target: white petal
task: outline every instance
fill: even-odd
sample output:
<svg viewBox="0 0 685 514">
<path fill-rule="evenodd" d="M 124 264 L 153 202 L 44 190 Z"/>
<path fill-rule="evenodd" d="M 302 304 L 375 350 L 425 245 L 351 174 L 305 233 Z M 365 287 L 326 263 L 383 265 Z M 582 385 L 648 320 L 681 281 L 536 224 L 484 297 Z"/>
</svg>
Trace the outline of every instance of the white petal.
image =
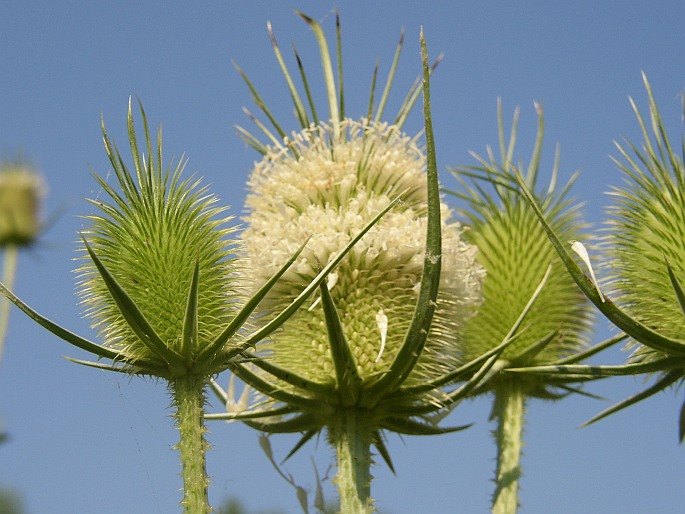
<svg viewBox="0 0 685 514">
<path fill-rule="evenodd" d="M 590 273 L 592 282 L 596 289 L 603 304 L 605 301 L 604 297 L 600 289 L 593 270 L 590 260 L 589 255 L 584 245 L 580 242 L 575 240 L 568 241 L 571 245 L 571 249 L 575 251 L 585 263 Z"/>
<path fill-rule="evenodd" d="M 375 363 L 379 361 L 385 348 L 387 335 L 388 325 L 388 319 L 382 308 L 376 313 L 376 320 L 381 336 L 381 345 L 379 353 L 375 360 Z"/>
</svg>

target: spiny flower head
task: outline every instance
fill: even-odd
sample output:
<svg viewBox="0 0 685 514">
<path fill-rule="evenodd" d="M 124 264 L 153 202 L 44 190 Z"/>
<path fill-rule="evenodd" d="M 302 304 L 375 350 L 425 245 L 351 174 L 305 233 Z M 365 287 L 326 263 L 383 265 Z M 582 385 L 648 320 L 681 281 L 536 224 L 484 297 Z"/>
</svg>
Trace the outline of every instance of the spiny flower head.
<svg viewBox="0 0 685 514">
<path fill-rule="evenodd" d="M 10 161 L 0 163 L 0 247 L 10 244 L 24 246 L 31 244 L 38 236 L 41 230 L 40 211 L 41 202 L 45 193 L 45 184 L 42 178 L 31 166 L 21 161 Z"/>
<path fill-rule="evenodd" d="M 488 271 L 483 283 L 483 303 L 476 315 L 469 319 L 463 333 L 464 356 L 468 361 L 509 339 L 514 339 L 500 357 L 500 368 L 513 368 L 549 364 L 580 350 L 585 346 L 591 317 L 588 303 L 567 272 L 533 210 L 515 188 L 506 183 L 510 178 L 501 173 L 512 167 L 513 144 L 500 140 L 501 149 L 508 148 L 509 153 L 502 156 L 503 164 L 497 164 L 491 151 L 489 160 L 479 157 L 481 166 L 461 171 L 469 175 L 476 174 L 493 185 L 492 197 L 483 185 L 471 186 L 456 172 L 467 191 L 464 197 L 469 207 L 464 213 L 471 223 L 471 229 L 466 235 L 467 240 L 478 247 L 478 262 Z M 550 188 L 537 198 L 554 230 L 562 240 L 580 239 L 584 228 L 577 205 L 573 205 L 566 197 L 572 181 L 560 191 L 555 191 L 557 168 L 555 164 Z M 538 139 L 525 180 L 529 189 L 534 189 L 538 180 L 542 133 L 542 114 L 539 110 L 540 121 Z M 513 379 L 532 381 L 529 393 L 549 396 L 542 383 L 537 383 L 536 376 L 516 374 Z M 502 374 L 488 384 L 495 386 L 499 381 L 513 378 L 510 374 Z M 518 115 L 517 111 L 511 138 L 515 138 Z M 498 107 L 500 129 L 502 125 L 501 103 Z"/>
<path fill-rule="evenodd" d="M 647 79 L 643 76 L 649 99 L 652 135 L 646 129 L 647 125 L 636 106 L 632 104 L 643 132 L 644 140 L 642 149 L 628 143 L 626 147 L 617 144 L 622 160 L 615 160 L 624 175 L 624 184 L 610 191 L 615 203 L 609 209 L 610 218 L 605 243 L 608 258 L 606 265 L 609 275 L 609 294 L 635 319 L 665 337 L 674 340 L 684 340 L 685 329 L 685 298 L 679 295 L 678 287 L 685 283 L 685 167 L 681 156 L 674 151 L 668 138 Z M 633 358 L 638 361 L 661 359 L 665 353 L 645 346 L 638 346 Z"/>
<path fill-rule="evenodd" d="M 257 284 L 261 283 L 311 235 L 310 240 L 298 261 L 273 289 L 264 305 L 276 310 L 286 305 L 318 273 L 319 267 L 343 249 L 373 216 L 397 196 L 403 198 L 351 251 L 329 279 L 329 289 L 336 304 L 362 380 L 369 383 L 388 368 L 400 347 L 412 317 L 423 266 L 426 226 L 426 192 L 425 157 L 415 140 L 404 134 L 395 126 L 373 121 L 346 119 L 339 123 L 338 140 L 334 139 L 332 125 L 324 123 L 293 135 L 287 146 L 272 147 L 257 165 L 249 182 L 247 227 L 243 236 L 251 269 Z M 480 299 L 479 282 L 483 272 L 474 262 L 477 249 L 461 240 L 462 226 L 455 222 L 443 222 L 442 282 L 434 323 L 425 351 L 408 383 L 415 383 L 436 378 L 454 367 L 460 358 L 459 329 Z M 263 347 L 272 361 L 312 380 L 331 382 L 333 369 L 322 307 L 318 299 L 308 310 L 302 309 Z M 442 205 L 443 219 L 449 219 L 449 209 Z"/>
<path fill-rule="evenodd" d="M 92 319 L 106 346 L 119 352 L 123 360 L 137 372 L 161 375 L 200 371 L 193 368 L 199 354 L 218 337 L 235 315 L 241 297 L 236 274 L 239 263 L 234 254 L 238 244 L 233 237 L 235 228 L 227 224 L 231 218 L 225 216 L 225 209 L 216 206 L 217 199 L 195 178 L 182 179 L 183 162 L 179 163 L 171 174 L 163 169 L 160 130 L 157 148 L 153 150 L 144 114 L 147 156 L 142 155 L 138 148 L 131 111 L 129 106 L 129 133 L 136 175 L 131 175 L 117 149 L 104 132 L 105 145 L 119 185 L 120 191 L 101 177 L 95 176 L 108 199 L 100 198 L 90 201 L 102 212 L 85 217 L 91 225 L 83 232 L 83 263 L 79 270 L 79 293 L 86 308 L 86 315 Z M 131 314 L 122 308 L 122 301 L 132 303 L 150 329 L 140 328 L 140 320 L 131 320 Z M 203 373 L 212 374 L 211 364 L 205 363 Z M 189 308 L 194 309 L 192 321 L 188 319 Z M 122 289 L 117 295 L 113 293 L 112 287 Z M 173 363 L 166 362 L 165 356 L 172 356 Z M 160 344 L 149 344 L 152 338 Z"/>
<path fill-rule="evenodd" d="M 310 109 L 305 108 L 273 36 L 274 51 L 285 76 L 301 129 L 287 136 L 241 69 L 257 105 L 273 124 L 273 133 L 252 116 L 269 141 L 267 145 L 244 129 L 238 129 L 244 140 L 263 155 L 248 182 L 246 229 L 242 235 L 254 287 L 258 287 L 296 249 L 306 243 L 299 257 L 259 305 L 264 319 L 286 307 L 325 266 L 342 258 L 306 308 L 298 310 L 283 326 L 257 345 L 255 353 L 246 352 L 247 363 L 233 367 L 235 375 L 258 391 L 258 400 L 243 412 L 213 415 L 215 419 L 239 419 L 266 432 L 301 432 L 305 435 L 294 451 L 315 434 L 327 427 L 329 438 L 338 439 L 336 427 L 350 413 L 363 417 L 383 458 L 390 464 L 381 431 L 386 430 L 415 435 L 446 433 L 466 427 L 440 428 L 429 415 L 443 411 L 466 394 L 462 389 L 447 390 L 458 378 L 457 363 L 461 363 L 460 328 L 481 301 L 482 267 L 475 262 L 476 248 L 462 240 L 463 227 L 451 219 L 451 211 L 440 201 L 429 111 L 426 106 L 426 152 L 401 129 L 421 90 L 415 82 L 393 123 L 383 123 L 382 117 L 402 45 L 402 37 L 383 94 L 376 107 L 373 101 L 376 76 L 372 81 L 371 99 L 366 117 L 352 118 L 345 114 L 339 26 L 338 22 L 338 79 L 336 83 L 324 33 L 316 21 L 301 14 L 317 36 L 323 67 L 329 115 L 325 121 L 318 117 L 299 56 L 298 63 Z M 428 84 L 430 73 L 424 44 L 424 101 L 429 106 Z M 484 367 L 489 355 L 472 365 Z M 228 396 L 215 385 L 218 395 L 225 400 Z M 377 220 L 367 233 L 361 231 Z"/>
</svg>

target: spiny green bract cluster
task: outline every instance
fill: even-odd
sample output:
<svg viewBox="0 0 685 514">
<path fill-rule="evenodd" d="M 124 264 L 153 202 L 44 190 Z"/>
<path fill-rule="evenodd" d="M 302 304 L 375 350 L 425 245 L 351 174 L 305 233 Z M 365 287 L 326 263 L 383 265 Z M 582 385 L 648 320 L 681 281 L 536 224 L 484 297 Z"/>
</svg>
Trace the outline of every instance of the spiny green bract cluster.
<svg viewBox="0 0 685 514">
<path fill-rule="evenodd" d="M 609 293 L 635 319 L 664 336 L 676 340 L 682 340 L 685 333 L 685 317 L 668 268 L 680 284 L 685 284 L 685 166 L 681 157 L 672 147 L 665 130 L 647 79 L 643 76 L 650 103 L 650 118 L 654 133 L 649 135 L 647 125 L 633 102 L 633 106 L 645 139 L 641 148 L 628 143 L 626 147 L 617 144 L 622 159 L 616 161 L 625 178 L 624 185 L 609 192 L 615 201 L 608 211 L 611 217 L 604 243 L 607 256 L 608 285 Z M 639 361 L 663 357 L 663 353 L 641 345 L 633 357 Z"/>
<path fill-rule="evenodd" d="M 517 110 L 509 144 L 504 139 L 501 103 L 498 108 L 501 149 L 508 148 L 509 155 L 502 155 L 502 164 L 496 163 L 491 152 L 489 160 L 478 157 L 482 166 L 461 170 L 467 175 L 478 176 L 482 182 L 490 182 L 491 194 L 483 184 L 470 185 L 458 174 L 468 193 L 462 195 L 471 209 L 462 211 L 471 224 L 464 237 L 478 248 L 478 261 L 487 271 L 483 284 L 483 303 L 476 315 L 468 320 L 463 330 L 463 347 L 466 360 L 475 358 L 509 338 L 513 340 L 500 357 L 500 368 L 517 368 L 549 364 L 580 350 L 585 346 L 591 318 L 589 305 L 569 274 L 547 236 L 534 211 L 516 189 L 507 184 L 508 177 L 502 170 L 511 170 L 518 115 Z M 553 229 L 563 241 L 581 239 L 584 227 L 577 204 L 573 205 L 566 197 L 573 180 L 560 190 L 555 192 L 558 159 L 548 191 L 536 197 Z M 525 179 L 528 187 L 534 190 L 538 179 L 543 126 L 542 113 L 539 108 L 538 138 Z M 531 381 L 526 394 L 549 397 L 550 393 L 535 376 L 502 374 L 487 387 L 494 387 L 502 380 Z"/>
<path fill-rule="evenodd" d="M 83 233 L 84 240 L 140 310 L 154 330 L 172 351 L 180 353 L 184 319 L 195 268 L 198 267 L 197 336 L 190 353 L 190 360 L 222 331 L 235 314 L 240 293 L 236 273 L 239 262 L 233 254 L 237 242 L 232 238 L 236 228 L 227 224 L 231 217 L 221 217 L 226 209 L 215 206 L 217 199 L 197 180 L 180 178 L 185 163 L 179 163 L 172 174 L 163 169 L 160 132 L 156 152 L 151 145 L 146 120 L 147 160 L 139 153 L 129 108 L 129 133 L 135 168 L 135 177 L 130 174 L 118 151 L 105 135 L 105 145 L 121 192 L 97 175 L 97 180 L 109 200 L 97 199 L 92 201 L 102 212 L 85 217 L 91 224 Z M 110 292 L 100 273 L 84 248 L 83 264 L 77 271 L 80 277 L 79 292 L 88 315 L 94 322 L 104 340 L 105 345 L 120 351 L 130 365 L 143 361 L 154 362 L 156 357 L 132 329 Z"/>
<path fill-rule="evenodd" d="M 333 256 L 339 252 L 366 223 L 397 195 L 404 200 L 384 216 L 354 248 L 329 278 L 328 286 L 339 313 L 361 380 L 368 385 L 388 368 L 402 344 L 414 312 L 425 252 L 426 216 L 426 192 L 425 157 L 415 141 L 404 134 L 395 126 L 363 119 L 359 121 L 347 119 L 340 122 L 338 140 L 334 134 L 334 123 L 320 125 L 293 135 L 287 147 L 272 148 L 257 165 L 249 183 L 247 227 L 243 235 L 249 263 L 247 267 L 257 284 L 263 282 L 302 242 L 312 236 L 300 258 L 282 278 L 262 304 L 267 311 L 277 311 L 287 305 Z M 459 328 L 480 301 L 481 268 L 474 263 L 476 248 L 461 240 L 462 226 L 454 222 L 443 222 L 442 282 L 431 332 L 419 362 L 407 381 L 407 385 L 437 378 L 452 370 L 460 358 Z M 323 309 L 317 296 L 308 308 L 300 309 L 270 340 L 259 347 L 271 362 L 310 380 L 331 385 L 335 380 Z M 442 205 L 443 219 L 450 219 L 449 209 Z"/>
</svg>

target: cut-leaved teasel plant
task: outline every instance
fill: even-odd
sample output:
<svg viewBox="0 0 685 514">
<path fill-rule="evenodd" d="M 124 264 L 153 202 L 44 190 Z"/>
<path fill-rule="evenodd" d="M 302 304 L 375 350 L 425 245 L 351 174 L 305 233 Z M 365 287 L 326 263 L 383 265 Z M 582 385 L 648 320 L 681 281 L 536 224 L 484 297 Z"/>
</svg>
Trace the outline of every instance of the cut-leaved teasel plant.
<svg viewBox="0 0 685 514">
<path fill-rule="evenodd" d="M 559 157 L 557 152 L 548 187 L 539 192 L 540 166 L 544 127 L 542 112 L 539 106 L 537 135 L 530 162 L 525 170 L 523 164 L 515 161 L 518 119 L 517 108 L 508 141 L 505 134 L 501 102 L 498 101 L 499 161 L 490 147 L 486 157 L 475 155 L 479 165 L 452 170 L 462 185 L 462 191 L 451 191 L 467 204 L 462 213 L 468 220 L 471 229 L 463 236 L 479 249 L 477 260 L 486 270 L 483 286 L 483 303 L 474 316 L 468 319 L 462 330 L 462 349 L 467 361 L 501 344 L 502 340 L 514 340 L 499 357 L 492 370 L 497 375 L 475 390 L 473 394 L 490 393 L 494 396 L 492 418 L 497 423 L 494 433 L 498 450 L 495 489 L 492 500 L 492 513 L 513 514 L 519 506 L 518 486 L 527 398 L 558 399 L 578 390 L 571 384 L 577 380 L 567 376 L 544 376 L 522 373 L 506 373 L 511 367 L 523 371 L 527 366 L 579 361 L 616 342 L 615 338 L 588 351 L 586 343 L 591 320 L 590 306 L 569 275 L 549 241 L 533 210 L 516 190 L 513 181 L 505 175 L 511 169 L 518 169 L 557 233 L 566 240 L 581 238 L 587 226 L 582 221 L 578 205 L 567 196 L 575 176 L 562 187 L 557 187 Z"/>
<path fill-rule="evenodd" d="M 217 206 L 217 198 L 195 178 L 182 179 L 184 161 L 165 169 L 162 160 L 161 129 L 154 147 L 144 111 L 140 105 L 145 135 L 145 147 L 140 151 L 129 102 L 128 133 L 135 172 L 131 173 L 122 156 L 103 128 L 105 148 L 116 178 L 116 187 L 100 176 L 94 176 L 108 199 L 99 198 L 91 202 L 100 212 L 86 217 L 89 227 L 81 234 L 82 242 L 79 290 L 86 312 L 104 343 L 99 344 L 80 337 L 37 313 L 0 284 L 0 291 L 29 316 L 58 337 L 104 361 L 94 362 L 70 359 L 81 364 L 122 373 L 160 378 L 168 382 L 176 424 L 180 434 L 179 450 L 184 486 L 182 504 L 185 512 L 199 514 L 210 512 L 205 457 L 206 448 L 204 410 L 207 383 L 210 377 L 225 370 L 248 349 L 275 330 L 307 299 L 350 248 L 387 209 L 371 220 L 339 255 L 294 297 L 256 331 L 245 330 L 244 325 L 261 299 L 297 257 L 302 248 L 297 248 L 248 299 L 241 284 L 244 261 L 238 257 L 240 243 L 235 237 L 235 228 L 225 209 Z"/>
<path fill-rule="evenodd" d="M 461 327 L 481 302 L 482 267 L 475 262 L 476 248 L 462 240 L 463 226 L 452 220 L 450 210 L 440 201 L 429 105 L 429 65 L 422 36 L 423 85 L 426 155 L 418 144 L 418 138 L 405 135 L 401 128 L 420 91 L 415 84 L 392 125 L 381 121 L 402 44 L 398 48 L 383 95 L 376 107 L 373 92 L 366 118 L 352 119 L 345 114 L 339 26 L 338 22 L 338 83 L 334 78 L 332 61 L 322 28 L 314 20 L 302 15 L 316 35 L 323 65 L 328 104 L 328 119 L 318 119 L 304 72 L 300 69 L 310 109 L 308 113 L 272 36 L 275 51 L 290 89 L 301 130 L 286 136 L 251 83 L 245 78 L 257 104 L 274 125 L 276 134 L 261 126 L 270 142 L 265 145 L 243 128 L 239 131 L 263 156 L 249 180 L 247 227 L 242 236 L 247 252 L 248 267 L 257 285 L 312 233 L 311 242 L 261 304 L 264 315 L 282 309 L 345 244 L 360 226 L 393 198 L 401 199 L 335 269 L 307 309 L 300 309 L 283 327 L 246 356 L 258 359 L 235 367 L 233 373 L 258 392 L 252 404 L 240 410 L 217 384 L 214 388 L 230 408 L 228 413 L 208 415 L 216 419 L 241 419 L 254 428 L 271 433 L 303 433 L 290 455 L 323 430 L 336 455 L 338 488 L 341 511 L 348 514 L 373 512 L 371 484 L 372 446 L 392 469 L 384 432 L 417 435 L 442 434 L 464 427 L 438 427 L 429 416 L 460 400 L 485 374 L 503 348 L 496 348 L 459 369 Z M 472 379 L 459 387 L 445 388 L 445 384 L 467 375 Z"/>
<path fill-rule="evenodd" d="M 617 366 L 547 366 L 529 370 L 542 374 L 569 374 L 580 378 L 617 375 L 634 375 L 642 373 L 659 373 L 653 385 L 603 411 L 588 422 L 592 423 L 683 381 L 685 374 L 685 170 L 682 154 L 677 154 L 668 137 L 647 78 L 643 75 L 649 103 L 649 123 L 631 99 L 644 139 L 641 148 L 629 142 L 616 145 L 620 154 L 616 162 L 625 179 L 624 184 L 609 192 L 615 203 L 609 209 L 610 217 L 604 237 L 604 254 L 601 262 L 595 262 L 594 267 L 607 271 L 607 282 L 601 286 L 584 272 L 592 267 L 590 259 L 583 259 L 582 267 L 577 263 L 571 250 L 577 250 L 577 241 L 568 241 L 551 226 L 548 218 L 519 175 L 515 177 L 526 199 L 535 210 L 550 239 L 576 282 L 584 293 L 609 320 L 630 336 L 634 351 L 626 364 Z M 685 402 L 679 416 L 679 436 L 681 443 L 685 437 Z M 685 147 L 681 142 L 681 153 Z"/>
</svg>

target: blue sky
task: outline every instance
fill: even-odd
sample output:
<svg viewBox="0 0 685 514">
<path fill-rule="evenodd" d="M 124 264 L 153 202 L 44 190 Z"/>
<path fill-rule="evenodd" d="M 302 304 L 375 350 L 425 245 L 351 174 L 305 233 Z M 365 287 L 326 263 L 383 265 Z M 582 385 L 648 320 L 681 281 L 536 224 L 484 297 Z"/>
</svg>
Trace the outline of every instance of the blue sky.
<svg viewBox="0 0 685 514">
<path fill-rule="evenodd" d="M 294 41 L 320 93 L 319 58 L 313 34 L 292 11 L 298 8 L 321 22 L 328 35 L 333 35 L 335 4 L 321 1 L 199 2 L 10 1 L 0 3 L 0 157 L 23 149 L 42 172 L 50 188 L 44 214 L 66 209 L 37 246 L 21 255 L 16 292 L 43 313 L 80 333 L 91 334 L 74 295 L 75 240 L 90 207 L 81 199 L 99 194 L 89 168 L 106 175 L 108 168 L 99 130 L 102 113 L 111 136 L 125 149 L 127 97 L 139 96 L 153 125 L 163 123 L 166 158 L 188 156 L 188 171 L 197 171 L 237 216 L 241 212 L 247 176 L 257 155 L 233 133 L 235 124 L 249 125 L 241 107 L 251 107 L 248 92 L 230 61 L 239 63 L 287 127 L 296 129 L 288 95 L 269 42 L 265 23 L 270 19 L 285 55 Z M 547 130 L 543 166 L 550 168 L 556 143 L 560 143 L 562 178 L 579 169 L 583 172 L 574 190 L 591 222 L 600 223 L 608 198 L 602 193 L 622 181 L 609 156 L 616 155 L 612 141 L 624 136 L 638 143 L 641 136 L 627 97 L 647 108 L 640 72 L 646 71 L 673 140 L 682 133 L 680 94 L 685 86 L 682 31 L 685 4 L 679 1 L 571 2 L 338 1 L 342 21 L 348 112 L 353 117 L 365 113 L 373 66 L 380 57 L 381 77 L 387 72 L 402 26 L 406 31 L 406 43 L 388 112 L 393 114 L 420 69 L 418 34 L 423 25 L 431 55 L 446 54 L 431 83 L 438 159 L 444 185 L 457 187 L 446 167 L 475 163 L 469 153 L 496 143 L 496 99 L 502 97 L 507 118 L 521 105 L 520 157 L 528 159 L 536 124 L 533 101 L 544 102 Z M 180 483 L 177 455 L 169 449 L 176 443 L 165 385 L 80 367 L 62 358 L 85 356 L 52 337 L 15 310 L 0 373 L 0 414 L 12 439 L 0 447 L 0 485 L 21 493 L 28 513 L 163 513 L 179 511 Z M 671 390 L 588 428 L 576 427 L 609 404 L 580 397 L 553 403 L 530 401 L 521 497 L 524 513 L 678 512 L 684 503 L 685 449 L 677 444 L 677 413 L 683 398 Z M 437 438 L 389 438 L 397 476 L 377 465 L 372 490 L 382 513 L 487 512 L 495 457 L 486 399 L 461 405 L 447 421 L 456 424 L 475 422 L 471 430 Z M 257 434 L 242 425 L 210 424 L 209 472 L 212 476 L 211 501 L 216 507 L 228 496 L 238 496 L 252 509 L 280 508 L 298 513 L 294 492 L 272 470 L 257 446 Z M 324 440 L 304 447 L 285 467 L 300 484 L 314 487 L 312 456 L 323 473 L 331 459 Z M 640 379 L 618 379 L 591 386 L 590 390 L 615 402 L 645 386 Z M 271 440 L 278 455 L 286 454 L 296 439 L 278 436 Z M 618 348 L 596 361 L 620 363 L 625 356 Z M 412 134 L 422 128 L 418 111 L 405 127 Z M 598 340 L 610 333 L 606 321 L 597 321 Z"/>
</svg>

